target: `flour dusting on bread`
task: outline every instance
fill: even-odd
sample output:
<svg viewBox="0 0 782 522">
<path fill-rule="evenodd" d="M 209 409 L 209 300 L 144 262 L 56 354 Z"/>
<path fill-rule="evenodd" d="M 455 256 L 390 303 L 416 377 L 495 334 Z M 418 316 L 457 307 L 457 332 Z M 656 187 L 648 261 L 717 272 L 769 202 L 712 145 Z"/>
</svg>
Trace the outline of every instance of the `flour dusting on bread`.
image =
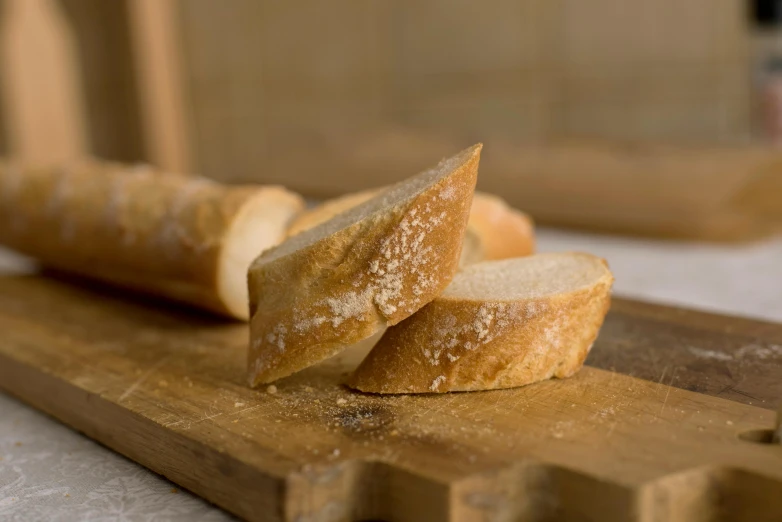
<svg viewBox="0 0 782 522">
<path fill-rule="evenodd" d="M 382 393 L 436 393 L 513 387 L 553 377 L 568 377 L 580 368 L 597 334 L 608 307 L 612 277 L 603 260 L 586 254 L 545 254 L 510 260 L 479 263 L 464 269 L 441 295 L 411 317 L 388 330 L 350 378 L 349 385 L 365 392 Z"/>
<path fill-rule="evenodd" d="M 477 145 L 441 162 L 437 166 L 392 187 L 330 219 L 303 231 L 260 256 L 249 271 L 252 346 L 247 358 L 251 384 L 267 383 L 316 363 L 408 317 L 442 292 L 457 271 L 475 185 L 481 145 Z M 289 325 L 284 356 L 263 340 L 276 324 Z M 263 359 L 261 371 L 254 362 Z"/>
</svg>

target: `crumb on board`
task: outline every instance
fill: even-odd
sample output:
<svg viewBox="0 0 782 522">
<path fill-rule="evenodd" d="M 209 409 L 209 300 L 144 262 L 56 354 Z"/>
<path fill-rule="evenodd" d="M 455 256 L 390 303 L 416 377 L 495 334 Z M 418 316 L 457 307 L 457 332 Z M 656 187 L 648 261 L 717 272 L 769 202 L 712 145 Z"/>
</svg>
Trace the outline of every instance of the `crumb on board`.
<svg viewBox="0 0 782 522">
<path fill-rule="evenodd" d="M 276 386 L 274 385 L 269 385 L 266 389 L 267 393 L 272 394 L 276 394 L 278 390 Z"/>
<path fill-rule="evenodd" d="M 239 407 L 245 406 L 245 403 L 243 402 L 235 402 L 234 405 L 234 407 L 238 408 Z"/>
</svg>

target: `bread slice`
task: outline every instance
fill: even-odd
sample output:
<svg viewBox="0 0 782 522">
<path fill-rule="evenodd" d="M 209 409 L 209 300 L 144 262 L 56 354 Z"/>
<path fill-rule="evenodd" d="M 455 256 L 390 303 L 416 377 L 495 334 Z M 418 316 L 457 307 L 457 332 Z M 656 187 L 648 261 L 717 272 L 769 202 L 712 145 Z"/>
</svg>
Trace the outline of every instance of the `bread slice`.
<svg viewBox="0 0 782 522">
<path fill-rule="evenodd" d="M 248 358 L 248 371 L 251 385 L 270 382 L 293 373 L 338 353 L 346 347 L 406 318 L 441 293 L 456 272 L 478 170 L 481 145 L 475 145 L 433 168 L 390 188 L 373 198 L 328 221 L 295 236 L 260 256 L 252 265 L 248 277 L 251 313 L 251 341 Z"/>
<path fill-rule="evenodd" d="M 303 198 L 280 187 L 264 186 L 228 186 L 202 178 L 167 175 L 148 166 L 126 165 L 96 160 L 89 160 L 57 168 L 31 168 L 10 163 L 0 164 L 0 243 L 37 259 L 47 266 L 102 280 L 108 283 L 180 301 L 238 319 L 249 319 L 246 272 L 254 258 L 262 251 L 281 242 L 290 219 L 304 208 Z"/>
<path fill-rule="evenodd" d="M 303 211 L 292 219 L 287 230 L 287 236 L 291 237 L 331 219 L 337 215 L 355 207 L 373 198 L 388 188 L 385 186 L 347 194 L 325 201 L 310 209 Z"/>
<path fill-rule="evenodd" d="M 613 278 L 604 260 L 587 254 L 557 253 L 481 263 L 468 267 L 458 274 L 441 295 L 408 319 L 389 329 L 350 378 L 348 385 L 364 392 L 393 394 L 406 393 L 436 393 L 493 389 L 515 387 L 554 377 L 568 377 L 580 369 L 596 337 L 608 309 Z"/>
<path fill-rule="evenodd" d="M 386 187 L 380 187 L 359 192 L 348 194 L 326 201 L 311 209 L 303 211 L 291 221 L 287 234 L 291 237 L 328 220 L 380 194 Z M 469 221 L 465 233 L 459 265 L 464 266 L 483 260 L 485 255 L 483 242 L 475 229 L 471 228 Z M 473 197 L 473 209 L 475 204 L 475 198 L 479 196 L 476 192 Z"/>
<path fill-rule="evenodd" d="M 474 195 L 460 264 L 464 266 L 484 260 L 502 259 L 533 254 L 535 247 L 534 225 L 530 217 L 508 205 L 504 200 L 497 196 L 476 191 Z M 370 199 L 382 191 L 382 187 L 341 196 L 325 202 L 296 216 L 291 222 L 288 232 L 289 237 L 296 235 Z"/>
</svg>

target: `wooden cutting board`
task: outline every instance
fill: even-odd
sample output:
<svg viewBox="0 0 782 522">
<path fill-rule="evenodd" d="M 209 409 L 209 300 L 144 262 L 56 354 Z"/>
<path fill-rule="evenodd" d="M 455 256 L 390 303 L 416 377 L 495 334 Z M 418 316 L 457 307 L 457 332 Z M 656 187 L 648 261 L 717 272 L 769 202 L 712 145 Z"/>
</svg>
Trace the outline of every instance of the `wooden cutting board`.
<svg viewBox="0 0 782 522">
<path fill-rule="evenodd" d="M 39 276 L 0 277 L 0 385 L 3 389 L 246 520 L 320 522 L 343 520 L 466 521 L 710 521 L 782 519 L 782 445 L 764 444 L 776 419 L 771 409 L 782 397 L 782 326 L 617 300 L 590 358 L 591 365 L 569 380 L 545 382 L 513 390 L 426 396 L 383 397 L 353 393 L 339 384 L 360 353 L 347 354 L 277 383 L 276 390 L 251 391 L 244 383 L 246 325 L 224 323 L 183 310 L 159 308 L 149 301 L 123 300 L 106 291 Z"/>
</svg>

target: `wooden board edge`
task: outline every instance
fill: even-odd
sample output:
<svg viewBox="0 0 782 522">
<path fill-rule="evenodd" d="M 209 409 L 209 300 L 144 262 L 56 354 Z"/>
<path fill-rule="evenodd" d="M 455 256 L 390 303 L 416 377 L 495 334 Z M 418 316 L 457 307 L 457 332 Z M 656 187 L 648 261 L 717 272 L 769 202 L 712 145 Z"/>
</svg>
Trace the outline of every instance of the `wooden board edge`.
<svg viewBox="0 0 782 522">
<path fill-rule="evenodd" d="M 33 407 L 53 417 L 77 431 L 223 508 L 249 520 L 258 518 L 258 514 L 274 515 L 272 519 L 281 519 L 284 509 L 281 498 L 276 492 L 286 487 L 284 475 L 265 474 L 242 462 L 177 432 L 165 428 L 109 400 L 75 386 L 47 373 L 0 354 L 0 389 Z M 198 478 L 219 476 L 221 480 L 209 482 L 219 488 L 208 487 Z M 150 437 L 158 437 L 155 445 L 147 443 Z M 259 495 L 264 490 L 276 493 L 271 495 Z M 156 449 L 163 442 L 164 451 Z"/>
</svg>

